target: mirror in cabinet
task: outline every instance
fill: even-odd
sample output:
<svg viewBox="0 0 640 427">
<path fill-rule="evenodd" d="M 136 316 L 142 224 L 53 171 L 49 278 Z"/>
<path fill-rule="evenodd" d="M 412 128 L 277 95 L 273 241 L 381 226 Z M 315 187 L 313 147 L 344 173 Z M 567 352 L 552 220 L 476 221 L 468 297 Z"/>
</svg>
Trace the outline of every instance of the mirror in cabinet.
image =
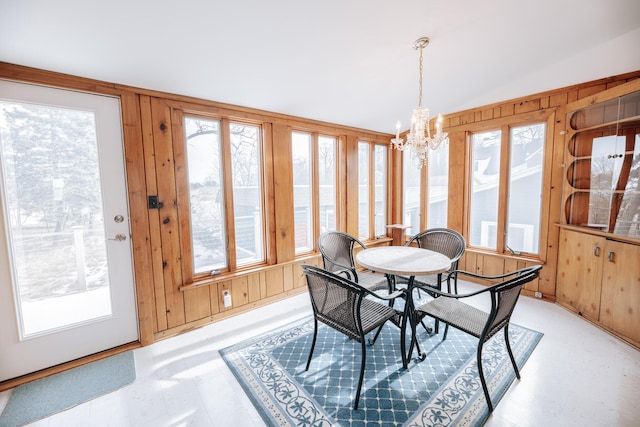
<svg viewBox="0 0 640 427">
<path fill-rule="evenodd" d="M 567 115 L 568 130 L 566 134 L 566 174 L 564 188 L 564 220 L 567 224 L 591 228 L 604 232 L 640 240 L 640 85 L 636 82 L 637 89 L 632 92 L 597 102 L 590 103 L 581 108 L 569 109 Z"/>
</svg>

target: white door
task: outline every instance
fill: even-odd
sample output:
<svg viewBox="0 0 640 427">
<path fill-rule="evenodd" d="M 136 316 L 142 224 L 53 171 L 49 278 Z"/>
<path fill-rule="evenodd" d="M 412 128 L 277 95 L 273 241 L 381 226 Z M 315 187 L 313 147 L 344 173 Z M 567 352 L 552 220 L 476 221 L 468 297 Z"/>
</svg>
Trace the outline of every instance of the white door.
<svg viewBox="0 0 640 427">
<path fill-rule="evenodd" d="M 120 104 L 119 98 L 0 80 L 0 192 L 1 198 L 0 225 L 0 381 L 12 378 L 138 340 L 138 330 L 129 225 Z"/>
</svg>

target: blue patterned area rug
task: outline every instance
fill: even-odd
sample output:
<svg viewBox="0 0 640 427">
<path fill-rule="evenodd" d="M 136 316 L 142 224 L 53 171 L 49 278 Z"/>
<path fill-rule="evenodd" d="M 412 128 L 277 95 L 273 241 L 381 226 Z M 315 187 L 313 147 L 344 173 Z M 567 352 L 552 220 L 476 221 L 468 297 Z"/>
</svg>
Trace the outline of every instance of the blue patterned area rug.
<svg viewBox="0 0 640 427">
<path fill-rule="evenodd" d="M 279 329 L 221 350 L 222 356 L 260 413 L 268 426 L 362 426 L 373 424 L 384 426 L 482 426 L 489 415 L 477 371 L 476 357 L 477 339 L 450 327 L 446 341 L 442 341 L 442 334 L 430 336 L 420 327 L 419 337 L 421 348 L 428 354 L 423 362 L 414 357 L 407 370 L 403 369 L 399 348 L 400 336 L 399 329 L 388 322 L 374 346 L 367 345 L 367 363 L 358 411 L 353 409 L 353 399 L 360 367 L 360 344 L 320 323 L 315 351 L 309 370 L 304 371 L 313 335 L 313 318 L 306 318 Z M 483 352 L 483 366 L 494 407 L 516 377 L 504 344 L 502 331 L 485 344 Z M 538 332 L 511 323 L 509 331 L 510 341 L 518 366 L 522 367 L 543 335 Z M 526 372 L 522 380 L 526 382 Z"/>
</svg>

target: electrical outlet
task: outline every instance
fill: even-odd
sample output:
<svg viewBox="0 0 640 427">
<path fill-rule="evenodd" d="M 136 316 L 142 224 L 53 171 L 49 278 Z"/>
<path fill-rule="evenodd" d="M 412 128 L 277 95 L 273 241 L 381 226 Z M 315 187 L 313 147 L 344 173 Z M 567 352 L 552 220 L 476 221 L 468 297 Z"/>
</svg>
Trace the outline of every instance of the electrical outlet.
<svg viewBox="0 0 640 427">
<path fill-rule="evenodd" d="M 538 291 L 536 291 L 534 295 L 535 295 L 536 298 L 540 298 L 541 300 L 542 296 L 542 293 Z"/>
<path fill-rule="evenodd" d="M 229 291 L 224 289 L 223 294 L 224 307 L 231 307 L 232 305 L 232 299 Z"/>
</svg>

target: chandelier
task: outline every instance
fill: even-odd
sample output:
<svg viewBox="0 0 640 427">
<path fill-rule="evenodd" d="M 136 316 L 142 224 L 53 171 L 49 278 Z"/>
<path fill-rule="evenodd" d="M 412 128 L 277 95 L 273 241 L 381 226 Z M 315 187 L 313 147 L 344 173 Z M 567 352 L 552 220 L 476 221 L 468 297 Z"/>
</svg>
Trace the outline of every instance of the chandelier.
<svg viewBox="0 0 640 427">
<path fill-rule="evenodd" d="M 436 129 L 435 134 L 432 138 L 429 123 L 430 119 L 428 107 L 422 107 L 422 100 L 423 78 L 423 50 L 429 43 L 429 37 L 422 37 L 415 41 L 413 48 L 420 51 L 419 58 L 419 88 L 418 107 L 413 110 L 411 121 L 411 127 L 406 142 L 399 136 L 401 123 L 398 121 L 396 125 L 396 137 L 391 140 L 392 147 L 402 151 L 409 149 L 412 157 L 415 161 L 418 168 L 428 164 L 428 150 L 437 150 L 443 143 L 448 143 L 448 134 L 442 131 L 442 115 L 438 115 L 436 122 Z"/>
</svg>

